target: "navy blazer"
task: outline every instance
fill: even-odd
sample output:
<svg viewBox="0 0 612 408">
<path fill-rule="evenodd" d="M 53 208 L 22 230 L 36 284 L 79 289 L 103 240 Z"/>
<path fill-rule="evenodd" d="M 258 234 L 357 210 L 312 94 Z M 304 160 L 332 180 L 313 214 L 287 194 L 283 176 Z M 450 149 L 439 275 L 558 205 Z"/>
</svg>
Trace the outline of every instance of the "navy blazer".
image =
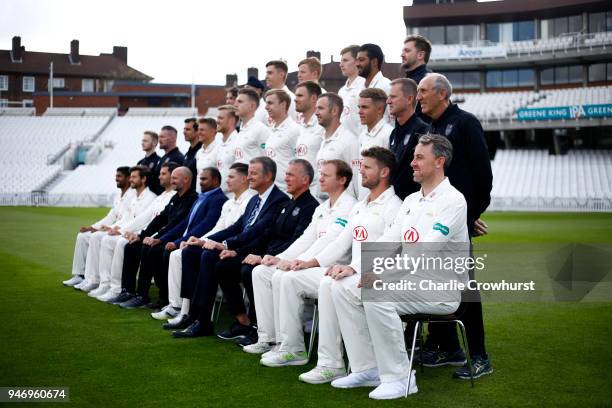
<svg viewBox="0 0 612 408">
<path fill-rule="evenodd" d="M 184 231 L 187 229 L 191 211 L 176 225 L 171 229 L 165 232 L 159 239 L 165 242 L 173 241 L 175 245 L 179 246 L 182 241 L 186 241 L 191 235 L 199 237 L 211 230 L 216 224 L 220 216 L 223 204 L 228 199 L 219 187 L 208 196 L 198 208 L 187 231 Z M 197 204 L 197 199 L 193 205 Z"/>
<path fill-rule="evenodd" d="M 248 203 L 244 212 L 240 218 L 232 225 L 208 237 L 211 240 L 218 242 L 226 241 L 228 249 L 235 250 L 245 245 L 249 244 L 261 235 L 275 220 L 279 206 L 285 202 L 289 201 L 289 197 L 274 185 L 270 194 L 252 226 L 247 228 L 246 224 L 249 216 L 255 207 L 259 195 L 253 196 Z"/>
</svg>

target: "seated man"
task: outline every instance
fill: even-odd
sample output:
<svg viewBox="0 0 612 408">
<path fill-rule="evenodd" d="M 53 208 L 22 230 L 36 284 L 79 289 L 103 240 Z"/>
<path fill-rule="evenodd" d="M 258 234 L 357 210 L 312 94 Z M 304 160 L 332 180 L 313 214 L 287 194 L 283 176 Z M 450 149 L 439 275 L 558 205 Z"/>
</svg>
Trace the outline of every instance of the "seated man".
<svg viewBox="0 0 612 408">
<path fill-rule="evenodd" d="M 201 192 L 185 218 L 172 228 L 168 229 L 149 242 L 149 246 L 145 244 L 142 251 L 139 274 L 137 296 L 129 301 L 120 305 L 125 308 L 131 308 L 140 307 L 148 303 L 149 299 L 148 293 L 152 275 L 155 279 L 155 283 L 159 290 L 158 303 L 152 307 L 160 309 L 168 305 L 168 266 L 170 253 L 175 250 L 192 235 L 200 235 L 209 231 L 216 223 L 220 215 L 222 206 L 227 198 L 220 188 L 220 172 L 215 168 L 209 167 L 202 170 L 200 177 L 200 184 Z"/>
<path fill-rule="evenodd" d="M 380 385 L 368 395 L 373 399 L 391 399 L 403 397 L 410 377 L 410 394 L 418 392 L 414 372 L 408 372 L 409 363 L 404 338 L 404 330 L 400 315 L 421 313 L 446 315 L 455 312 L 459 305 L 462 293 L 457 289 L 446 291 L 442 294 L 434 294 L 417 290 L 394 292 L 389 296 L 389 301 L 362 301 L 363 293 L 359 290 L 361 274 L 359 269 L 335 266 L 329 273 L 333 280 L 331 293 L 352 371 L 348 376 L 334 380 L 331 385 L 338 388 L 348 388 Z M 409 243 L 428 242 L 444 243 L 449 242 L 464 243 L 469 254 L 469 240 L 467 228 L 467 204 L 462 194 L 450 184 L 444 170 L 450 163 L 452 156 L 452 146 L 448 139 L 440 135 L 427 134 L 420 138 L 411 164 L 414 170 L 414 180 L 421 185 L 421 190 L 406 198 L 392 225 L 378 241 L 383 242 L 405 242 Z M 411 235 L 414 229 L 417 233 Z"/>
<path fill-rule="evenodd" d="M 192 175 L 189 169 L 181 166 L 172 171 L 171 176 L 171 183 L 176 193 L 169 202 L 162 212 L 158 215 L 137 235 L 131 234 L 128 244 L 124 247 L 124 255 L 122 271 L 122 287 L 127 294 L 121 297 L 127 298 L 120 305 L 126 303 L 136 296 L 136 280 L 143 250 L 146 246 L 147 253 L 152 247 L 151 244 L 160 236 L 183 221 L 187 216 L 198 196 L 196 192 L 191 189 L 191 179 Z M 147 282 L 143 282 L 140 289 L 144 291 L 144 286 Z M 148 277 L 148 284 L 150 286 L 151 276 Z M 148 294 L 148 285 L 146 290 Z"/>
<path fill-rule="evenodd" d="M 118 304 L 130 299 L 130 295 L 122 288 L 122 274 L 123 268 L 124 250 L 129 241 L 134 238 L 158 215 L 162 212 L 171 199 L 176 193 L 170 181 L 172 171 L 179 166 L 175 163 L 171 162 L 167 162 L 161 166 L 159 178 L 159 184 L 164 190 L 145 210 L 125 225 L 120 228 L 119 232 L 121 235 L 117 236 L 109 235 L 103 239 L 100 255 L 100 273 L 110 276 L 109 290 L 104 294 L 97 297 L 98 300 L 114 304 Z"/>
<path fill-rule="evenodd" d="M 127 193 L 130 187 L 129 178 L 129 167 L 120 167 L 116 169 L 115 179 L 116 185 L 119 190 L 116 194 L 113 200 L 113 205 L 111 209 L 104 218 L 89 226 L 85 226 L 81 227 L 77 236 L 73 258 L 72 275 L 70 279 L 63 281 L 64 285 L 78 288 L 82 285 L 88 284 L 85 281 L 85 275 L 86 259 L 90 240 L 93 233 L 102 230 L 110 230 L 109 226 L 116 222 L 131 198 L 133 193 Z"/>
<path fill-rule="evenodd" d="M 253 279 L 254 299 L 257 312 L 258 342 L 244 347 L 245 352 L 256 354 L 261 354 L 270 350 L 275 343 L 280 343 L 279 310 L 280 282 L 284 274 L 303 274 L 302 279 L 310 279 L 314 274 L 307 274 L 309 270 L 301 271 L 292 270 L 295 266 L 311 259 L 318 253 L 326 248 L 343 230 L 346 225 L 349 213 L 356 202 L 355 198 L 346 190 L 352 180 L 352 171 L 348 164 L 340 160 L 329 160 L 322 165 L 319 181 L 320 191 L 328 194 L 329 198 L 317 207 L 309 225 L 302 235 L 288 248 L 276 256 L 268 255 L 264 256 L 260 265 L 255 267 L 252 274 Z M 299 305 L 291 305 L 292 310 L 301 310 L 303 297 L 295 298 Z M 321 278 L 317 275 L 314 279 L 318 282 Z M 298 318 L 302 314 L 298 312 Z"/>
<path fill-rule="evenodd" d="M 191 299 L 190 316 L 184 325 L 189 325 L 183 331 L 173 331 L 173 337 L 194 337 L 213 334 L 213 328 L 210 319 L 216 295 L 218 286 L 214 269 L 220 258 L 221 252 L 225 250 L 234 251 L 248 245 L 261 235 L 274 221 L 277 215 L 279 206 L 290 199 L 274 185 L 276 166 L 273 160 L 266 157 L 256 157 L 250 161 L 248 172 L 249 187 L 258 193 L 249 200 L 244 213 L 235 223 L 221 231 L 209 236 L 203 248 L 196 246 L 190 246 L 183 249 L 182 254 L 182 264 L 181 297 Z"/>
<path fill-rule="evenodd" d="M 182 242 L 179 249 L 171 253 L 169 261 L 168 282 L 169 305 L 157 313 L 152 313 L 153 318 L 159 320 L 168 320 L 168 324 L 172 327 L 187 319 L 190 305 L 189 299 L 183 299 L 180 295 L 182 272 L 182 251 L 187 246 L 196 246 L 203 247 L 207 237 L 232 225 L 244 212 L 248 202 L 255 192 L 249 189 L 247 179 L 248 165 L 241 163 L 235 163 L 230 166 L 226 181 L 227 190 L 234 197 L 224 203 L 221 211 L 221 215 L 214 228 L 201 237 L 192 236 L 186 241 Z"/>
<path fill-rule="evenodd" d="M 110 288 L 110 260 L 107 252 L 102 249 L 109 245 L 108 241 L 112 242 L 111 246 L 114 246 L 117 240 L 121 238 L 121 229 L 135 219 L 138 215 L 142 214 L 157 196 L 148 187 L 151 176 L 150 170 L 144 166 L 135 166 L 130 169 L 130 180 L 131 188 L 136 191 L 136 196 L 131 202 L 127 209 L 127 213 L 99 240 L 94 240 L 90 241 L 90 249 L 94 245 L 98 245 L 97 251 L 98 255 L 99 263 L 96 270 L 97 274 L 96 278 L 99 280 L 99 287 L 89 292 L 88 295 L 95 298 L 105 294 Z"/>
<path fill-rule="evenodd" d="M 256 318 L 252 279 L 252 269 L 261 263 L 263 256 L 275 256 L 289 247 L 305 230 L 310 223 L 314 212 L 319 203 L 310 193 L 309 188 L 314 176 L 314 170 L 308 161 L 301 159 L 294 159 L 289 162 L 284 179 L 288 194 L 293 197 L 290 201 L 279 206 L 279 212 L 274 223 L 256 239 L 246 246 L 233 251 L 225 251 L 220 254 L 221 261 L 215 266 L 215 274 L 229 306 L 230 313 L 235 316 L 236 320 L 229 329 L 216 335 L 221 339 L 231 340 L 246 336 L 241 345 L 251 344 L 257 341 L 257 332 L 253 327 Z M 250 302 L 249 312 L 247 316 L 240 283 L 243 284 Z"/>
<path fill-rule="evenodd" d="M 298 299 L 303 297 L 318 298 L 319 316 L 320 325 L 319 330 L 318 361 L 317 367 L 299 377 L 301 381 L 312 383 L 325 383 L 345 374 L 340 333 L 330 291 L 331 281 L 325 272 L 333 265 L 350 263 L 357 268 L 361 259 L 361 242 L 372 242 L 382 235 L 385 227 L 391 224 L 401 204 L 390 183 L 390 178 L 395 165 L 395 159 L 393 153 L 381 147 L 376 146 L 362 152 L 363 164 L 360 170 L 363 186 L 370 190 L 370 196 L 354 205 L 349 215 L 347 226 L 333 242 L 311 259 L 293 267 L 301 273 L 283 273 L 280 289 L 279 313 L 281 345 L 278 351 L 271 351 L 262 355 L 260 363 L 270 367 L 306 364 L 308 360 L 305 350 L 304 337 L 300 313 L 295 307 L 303 303 Z M 309 279 L 300 279 L 307 275 Z"/>
</svg>

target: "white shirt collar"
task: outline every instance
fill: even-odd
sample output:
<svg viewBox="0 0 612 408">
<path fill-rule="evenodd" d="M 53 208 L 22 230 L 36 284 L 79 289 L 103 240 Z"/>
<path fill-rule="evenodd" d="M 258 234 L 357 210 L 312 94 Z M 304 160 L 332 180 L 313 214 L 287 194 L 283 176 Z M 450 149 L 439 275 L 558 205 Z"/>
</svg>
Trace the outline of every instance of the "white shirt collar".
<svg viewBox="0 0 612 408">
<path fill-rule="evenodd" d="M 368 87 L 369 88 L 374 88 L 383 77 L 382 71 L 378 71 L 376 75 L 373 78 Z"/>
<path fill-rule="evenodd" d="M 361 85 L 365 82 L 365 78 L 361 77 L 358 75 L 349 86 L 349 79 L 346 80 L 345 85 L 346 89 L 349 90 L 353 89 Z"/>
<path fill-rule="evenodd" d="M 433 201 L 443 194 L 442 193 L 448 189 L 451 185 L 448 179 L 448 177 L 446 177 L 434 188 L 435 189 L 426 196 L 423 196 L 422 187 L 420 191 L 420 196 L 419 200 L 422 201 Z"/>
<path fill-rule="evenodd" d="M 304 116 L 302 115 L 299 121 L 299 124 L 306 128 L 312 127 L 318 125 L 318 120 L 315 114 L 313 113 L 308 122 L 305 122 L 304 120 Z"/>
<path fill-rule="evenodd" d="M 264 193 L 259 195 L 261 202 L 260 207 L 263 206 L 263 205 L 271 193 L 271 192 L 275 185 L 273 183 Z"/>
<path fill-rule="evenodd" d="M 288 121 L 293 120 L 288 116 L 279 124 L 274 123 L 274 124 L 271 128 L 272 131 L 277 131 L 285 129 L 291 123 Z"/>
<path fill-rule="evenodd" d="M 371 137 L 376 137 L 377 135 L 383 127 L 386 122 L 383 116 L 372 129 L 371 131 L 366 128 L 365 131 L 366 136 Z"/>
<path fill-rule="evenodd" d="M 395 190 L 394 190 L 393 186 L 390 186 L 373 201 L 368 201 L 369 197 L 369 193 L 367 198 L 365 200 L 366 206 L 372 205 L 379 204 L 381 205 L 386 203 L 387 200 L 395 194 Z"/>
<path fill-rule="evenodd" d="M 223 141 L 223 136 L 221 133 L 221 137 L 220 139 L 221 143 L 225 145 L 229 143 L 236 134 L 238 134 L 239 133 L 235 130 L 233 130 L 230 134 L 226 141 Z"/>
</svg>

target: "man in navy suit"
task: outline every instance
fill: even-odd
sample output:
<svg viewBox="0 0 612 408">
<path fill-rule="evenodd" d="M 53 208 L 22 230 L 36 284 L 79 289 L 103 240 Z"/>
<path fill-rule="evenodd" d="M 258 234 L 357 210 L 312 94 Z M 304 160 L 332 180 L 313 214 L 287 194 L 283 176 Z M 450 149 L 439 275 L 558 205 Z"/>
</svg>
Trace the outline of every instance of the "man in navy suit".
<svg viewBox="0 0 612 408">
<path fill-rule="evenodd" d="M 156 285 L 159 289 L 159 300 L 153 307 L 158 309 L 168 306 L 168 267 L 170 253 L 178 248 L 181 242 L 187 240 L 191 235 L 198 236 L 203 235 L 213 228 L 220 216 L 222 207 L 227 198 L 220 188 L 221 176 L 217 168 L 209 167 L 202 170 L 199 178 L 200 182 L 201 192 L 193 204 L 187 216 L 171 228 L 165 230 L 145 256 L 141 257 L 137 294 L 128 304 L 122 304 L 122 307 L 129 308 L 139 307 L 147 304 L 149 300 L 148 292 L 150 287 L 151 277 L 154 276 Z"/>
<path fill-rule="evenodd" d="M 218 284 L 216 279 L 215 268 L 223 251 L 235 251 L 252 243 L 259 237 L 273 224 L 278 213 L 279 206 L 289 201 L 289 197 L 274 185 L 276 174 L 276 163 L 268 157 L 256 157 L 250 161 L 248 171 L 249 187 L 259 193 L 250 199 L 243 215 L 231 226 L 212 235 L 207 238 L 202 248 L 195 246 L 191 246 L 184 249 L 182 255 L 183 268 L 181 287 L 181 297 L 191 299 L 190 315 L 175 324 L 166 323 L 163 328 L 172 329 L 185 329 L 172 332 L 174 337 L 195 337 L 213 334 L 213 328 L 210 319 L 217 291 Z M 248 254 L 244 254 L 238 259 L 242 260 Z"/>
<path fill-rule="evenodd" d="M 294 159 L 289 162 L 284 177 L 288 192 L 293 198 L 281 205 L 274 222 L 266 231 L 246 246 L 233 251 L 229 250 L 223 251 L 220 255 L 221 260 L 216 264 L 215 269 L 216 277 L 225 297 L 230 312 L 236 319 L 229 329 L 216 335 L 220 338 L 226 340 L 240 339 L 243 346 L 257 341 L 257 331 L 253 325 L 256 321 L 255 303 L 253 293 L 252 272 L 255 267 L 261 263 L 264 255 L 277 255 L 285 250 L 297 239 L 301 236 L 311 222 L 313 214 L 319 203 L 310 193 L 309 188 L 314 177 L 314 171 L 310 163 L 303 159 Z M 247 314 L 241 288 L 241 282 L 245 288 L 249 301 L 249 309 Z"/>
</svg>

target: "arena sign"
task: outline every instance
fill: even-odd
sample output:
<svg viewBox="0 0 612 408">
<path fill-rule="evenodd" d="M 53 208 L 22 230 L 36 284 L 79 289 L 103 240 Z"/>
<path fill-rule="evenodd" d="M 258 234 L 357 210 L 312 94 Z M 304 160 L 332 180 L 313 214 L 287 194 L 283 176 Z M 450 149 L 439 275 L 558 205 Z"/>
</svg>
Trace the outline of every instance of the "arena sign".
<svg viewBox="0 0 612 408">
<path fill-rule="evenodd" d="M 465 46 L 444 47 L 433 47 L 431 58 L 436 60 L 453 59 L 475 59 L 486 58 L 507 57 L 507 49 L 503 46 L 495 46 L 473 47 Z"/>
<path fill-rule="evenodd" d="M 516 111 L 518 120 L 528 121 L 533 120 L 555 120 L 570 119 L 591 118 L 612 117 L 612 104 L 595 104 L 591 105 L 575 105 L 554 107 L 536 108 L 522 108 Z"/>
</svg>

